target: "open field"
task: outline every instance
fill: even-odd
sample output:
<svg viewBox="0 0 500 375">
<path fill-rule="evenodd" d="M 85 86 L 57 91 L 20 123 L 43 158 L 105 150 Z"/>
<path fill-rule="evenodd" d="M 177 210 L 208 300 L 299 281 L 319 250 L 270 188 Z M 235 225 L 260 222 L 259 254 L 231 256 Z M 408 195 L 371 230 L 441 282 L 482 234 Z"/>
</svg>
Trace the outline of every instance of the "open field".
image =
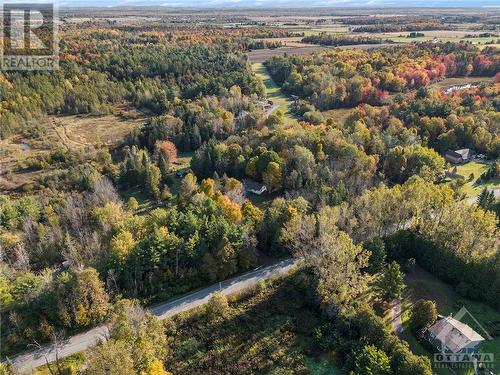
<svg viewBox="0 0 500 375">
<path fill-rule="evenodd" d="M 339 47 L 329 46 L 310 45 L 303 47 L 284 47 L 272 49 L 261 49 L 252 51 L 247 53 L 248 58 L 250 62 L 255 63 L 261 63 L 274 56 L 293 55 L 307 55 L 316 52 L 338 48 L 339 49 L 372 49 L 382 47 L 393 46 L 398 44 L 380 43 L 382 44 L 364 44 L 340 46 Z"/>
<path fill-rule="evenodd" d="M 456 86 L 468 84 L 478 84 L 482 83 L 493 82 L 492 77 L 472 77 L 468 77 L 450 78 L 446 78 L 442 80 L 429 85 L 429 88 L 436 88 L 444 90 Z"/>
<path fill-rule="evenodd" d="M 267 99 L 271 100 L 273 103 L 278 105 L 280 110 L 284 113 L 285 117 L 285 122 L 292 122 L 296 121 L 295 117 L 290 113 L 290 109 L 292 104 L 291 100 L 286 96 L 278 85 L 273 81 L 266 68 L 262 63 L 256 63 L 252 65 L 252 68 L 255 73 L 263 82 L 266 88 L 266 93 Z"/>
<path fill-rule="evenodd" d="M 312 45 L 301 41 L 303 37 L 283 37 L 281 38 L 268 38 L 258 39 L 259 41 L 268 42 L 280 42 L 286 47 L 309 47 Z"/>
<path fill-rule="evenodd" d="M 433 300 L 437 306 L 439 314 L 443 315 L 456 314 L 463 306 L 478 320 L 481 325 L 487 329 L 488 323 L 500 320 L 500 314 L 492 308 L 477 301 L 473 301 L 460 297 L 453 288 L 439 280 L 429 273 L 418 267 L 406 275 L 405 280 L 407 287 L 404 294 L 403 303 L 403 322 L 405 335 L 413 350 L 418 354 L 428 354 L 427 350 L 423 348 L 411 332 L 409 328 L 409 310 L 413 303 L 421 299 Z M 486 341 L 481 344 L 481 351 L 490 353 L 494 353 L 495 363 L 495 375 L 500 369 L 500 336 L 499 336 L 490 341 Z M 473 370 L 462 369 L 462 370 L 455 372 L 459 375 L 473 375 Z M 436 373 L 453 375 L 452 371 L 441 369 Z M 477 330 L 481 329 L 475 326 L 471 321 L 466 320 L 464 322 L 473 326 Z M 491 336 L 494 332 L 489 332 Z"/>
<path fill-rule="evenodd" d="M 500 38 L 492 36 L 483 38 L 478 36 L 486 31 L 457 30 L 424 30 L 417 32 L 424 34 L 424 38 L 451 39 L 458 39 L 456 40 L 464 39 L 468 39 L 472 40 L 479 39 L 495 39 Z M 357 35 L 370 36 L 382 38 L 391 38 L 402 37 L 406 38 L 410 34 L 410 31 L 400 31 L 396 32 L 391 32 L 369 33 L 365 32 L 359 33 L 351 33 Z M 466 36 L 471 36 L 475 36 L 471 38 L 466 38 Z M 419 38 L 407 38 L 410 40 Z"/>
<path fill-rule="evenodd" d="M 347 118 L 354 108 L 336 108 L 338 109 L 333 109 L 321 112 L 327 119 L 330 118 L 334 119 L 336 121 L 341 124 L 344 124 Z"/>
<path fill-rule="evenodd" d="M 467 194 L 467 197 L 471 197 L 478 196 L 485 187 L 491 189 L 495 189 L 500 188 L 500 179 L 493 179 L 488 181 L 484 183 L 479 181 L 479 177 L 489 168 L 486 164 L 474 162 L 470 162 L 465 164 L 456 166 L 457 170 L 456 173 L 464 177 L 467 182 L 462 188 L 462 191 Z M 472 180 L 468 181 L 469 177 L 472 173 L 474 177 Z M 452 171 L 454 167 L 450 168 L 450 172 Z"/>
<path fill-rule="evenodd" d="M 112 115 L 92 116 L 49 116 L 39 121 L 37 126 L 39 130 L 36 136 L 27 136 L 17 135 L 0 141 L 1 158 L 0 165 L 0 189 L 6 191 L 14 191 L 39 179 L 57 173 L 56 169 L 50 167 L 36 170 L 22 168 L 28 160 L 46 157 L 53 151 L 61 148 L 74 151 L 79 150 L 83 151 L 97 144 L 113 147 L 122 142 L 124 138 L 128 134 L 144 120 L 138 113 L 134 112 L 123 116 Z"/>
<path fill-rule="evenodd" d="M 499 38 L 494 37 L 468 38 L 463 38 L 441 37 L 435 38 L 441 42 L 469 42 L 475 44 L 495 44 Z M 421 37 L 409 38 L 405 36 L 396 36 L 394 37 L 390 37 L 386 38 L 396 42 L 401 43 L 424 42 L 432 41 L 435 39 L 434 37 L 426 36 Z"/>
<path fill-rule="evenodd" d="M 295 30 L 295 28 L 293 31 L 304 34 L 304 36 L 316 35 L 321 33 L 330 34 L 342 34 L 349 33 L 349 28 L 345 26 L 341 25 L 337 25 L 339 26 L 329 26 L 317 28 L 318 27 L 312 28 L 303 28 Z"/>
<path fill-rule="evenodd" d="M 248 58 L 250 62 L 255 63 L 261 63 L 274 56 L 282 56 L 286 54 L 291 55 L 307 55 L 316 52 L 324 50 L 332 49 L 333 47 L 322 46 L 314 45 L 308 45 L 303 47 L 283 47 L 272 49 L 261 49 L 252 51 L 247 53 Z"/>
<path fill-rule="evenodd" d="M 49 132 L 50 136 L 56 136 L 67 147 L 83 148 L 90 145 L 101 144 L 108 146 L 114 146 L 122 142 L 125 137 L 144 120 L 137 114 L 131 116 L 123 117 L 113 115 L 91 116 L 84 115 L 72 116 L 54 116 L 49 118 Z"/>
</svg>

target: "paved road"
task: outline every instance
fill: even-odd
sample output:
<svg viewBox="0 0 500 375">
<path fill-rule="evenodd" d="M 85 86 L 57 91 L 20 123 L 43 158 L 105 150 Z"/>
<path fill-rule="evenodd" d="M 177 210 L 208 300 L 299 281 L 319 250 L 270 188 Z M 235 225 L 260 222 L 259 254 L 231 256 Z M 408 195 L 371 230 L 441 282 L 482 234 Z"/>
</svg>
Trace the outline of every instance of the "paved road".
<svg viewBox="0 0 500 375">
<path fill-rule="evenodd" d="M 258 281 L 268 279 L 275 276 L 283 275 L 297 265 L 298 260 L 288 259 L 266 267 L 260 267 L 250 272 L 216 284 L 168 302 L 156 306 L 149 309 L 151 313 L 160 319 L 164 319 L 207 303 L 210 298 L 211 294 L 219 290 L 226 295 L 241 291 L 257 284 Z M 96 344 L 107 336 L 108 328 L 104 325 L 67 339 L 60 347 L 59 352 L 59 357 L 63 358 L 82 351 Z M 56 357 L 56 353 L 52 345 L 48 345 L 38 349 L 15 357 L 12 361 L 15 367 L 22 373 L 30 373 L 31 370 L 46 363 L 46 357 L 49 362 L 53 362 Z"/>
</svg>

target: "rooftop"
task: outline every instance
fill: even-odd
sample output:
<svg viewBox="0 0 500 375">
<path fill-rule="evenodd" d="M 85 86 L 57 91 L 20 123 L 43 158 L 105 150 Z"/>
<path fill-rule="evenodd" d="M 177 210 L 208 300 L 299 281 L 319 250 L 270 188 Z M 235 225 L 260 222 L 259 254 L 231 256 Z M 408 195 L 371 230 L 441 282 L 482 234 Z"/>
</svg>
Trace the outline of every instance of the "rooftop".
<svg viewBox="0 0 500 375">
<path fill-rule="evenodd" d="M 437 320 L 428 330 L 431 333 L 446 346 L 446 347 L 454 352 L 457 352 L 466 347 L 471 343 L 482 341 L 485 339 L 466 324 L 459 321 L 450 316 L 451 317 L 445 317 Z"/>
</svg>

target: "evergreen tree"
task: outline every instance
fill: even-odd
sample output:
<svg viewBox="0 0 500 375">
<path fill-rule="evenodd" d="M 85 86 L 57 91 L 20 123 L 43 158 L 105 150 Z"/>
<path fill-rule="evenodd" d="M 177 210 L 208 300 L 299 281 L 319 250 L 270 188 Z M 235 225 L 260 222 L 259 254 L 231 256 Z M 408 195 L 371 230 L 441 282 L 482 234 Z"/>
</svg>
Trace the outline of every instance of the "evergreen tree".
<svg viewBox="0 0 500 375">
<path fill-rule="evenodd" d="M 478 206 L 484 209 L 485 210 L 492 210 L 493 207 L 495 203 L 495 199 L 494 192 L 492 191 L 487 191 L 489 190 L 485 187 L 482 191 L 480 195 L 478 196 L 477 201 Z"/>
<path fill-rule="evenodd" d="M 379 285 L 382 290 L 385 301 L 391 301 L 395 299 L 400 298 L 403 290 L 405 286 L 403 278 L 403 274 L 400 270 L 400 265 L 394 261 L 388 265 L 388 268 L 382 277 L 380 281 Z"/>
<path fill-rule="evenodd" d="M 365 244 L 365 248 L 371 252 L 369 260 L 369 272 L 374 273 L 379 272 L 383 268 L 386 261 L 386 255 L 385 244 L 381 238 L 377 237 L 371 241 Z"/>
<path fill-rule="evenodd" d="M 161 172 L 162 179 L 164 180 L 167 176 L 169 172 L 169 164 L 166 159 L 162 153 L 160 153 L 158 162 L 158 166 Z"/>
</svg>

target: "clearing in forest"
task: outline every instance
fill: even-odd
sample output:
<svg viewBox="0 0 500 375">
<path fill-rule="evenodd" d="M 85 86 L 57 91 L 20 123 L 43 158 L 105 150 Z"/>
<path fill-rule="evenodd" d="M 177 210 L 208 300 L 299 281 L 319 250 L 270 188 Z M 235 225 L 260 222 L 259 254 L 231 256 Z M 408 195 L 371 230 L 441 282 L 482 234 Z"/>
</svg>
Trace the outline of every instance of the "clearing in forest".
<svg viewBox="0 0 500 375">
<path fill-rule="evenodd" d="M 252 68 L 255 73 L 263 82 L 265 86 L 266 90 L 266 95 L 267 99 L 278 105 L 278 109 L 284 113 L 286 123 L 295 122 L 296 118 L 291 114 L 292 101 L 286 96 L 278 85 L 274 81 L 271 77 L 267 69 L 263 63 L 252 63 Z"/>
</svg>

